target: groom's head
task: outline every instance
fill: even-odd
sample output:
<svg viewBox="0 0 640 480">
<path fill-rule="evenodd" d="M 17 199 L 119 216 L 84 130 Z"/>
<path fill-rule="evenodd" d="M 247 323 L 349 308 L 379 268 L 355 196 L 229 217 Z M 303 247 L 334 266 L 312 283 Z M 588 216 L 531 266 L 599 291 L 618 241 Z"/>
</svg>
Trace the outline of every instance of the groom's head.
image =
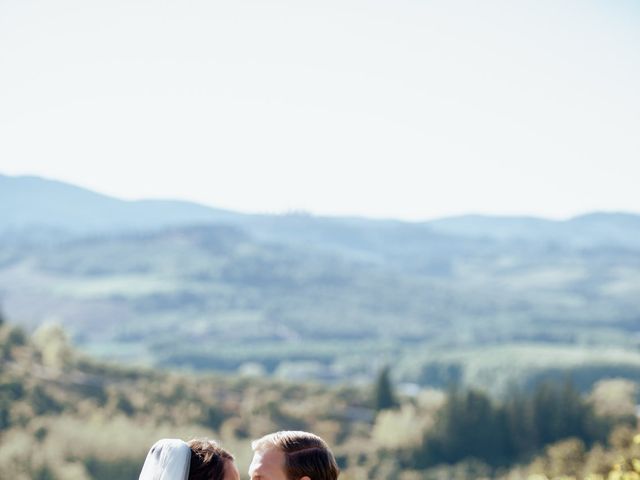
<svg viewBox="0 0 640 480">
<path fill-rule="evenodd" d="M 298 431 L 280 431 L 263 437 L 253 442 L 254 457 L 249 468 L 249 475 L 252 480 L 258 478 L 262 480 L 336 480 L 339 474 L 339 470 L 334 457 L 327 445 L 320 437 L 311 433 Z"/>
</svg>

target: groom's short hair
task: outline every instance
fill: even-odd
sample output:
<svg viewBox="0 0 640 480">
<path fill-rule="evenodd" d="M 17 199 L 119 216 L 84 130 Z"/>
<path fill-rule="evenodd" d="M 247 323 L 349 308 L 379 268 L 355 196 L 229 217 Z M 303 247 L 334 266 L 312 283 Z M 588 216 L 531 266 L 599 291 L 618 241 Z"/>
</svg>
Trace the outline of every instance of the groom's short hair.
<svg viewBox="0 0 640 480">
<path fill-rule="evenodd" d="M 222 480 L 224 477 L 225 467 L 227 461 L 233 461 L 234 457 L 215 442 L 207 439 L 194 439 L 187 442 L 191 450 L 191 455 L 189 475 L 188 480 Z"/>
<path fill-rule="evenodd" d="M 339 473 L 339 469 L 333 455 L 325 441 L 317 435 L 308 432 L 298 431 L 279 431 L 265 436 L 252 442 L 252 450 L 257 451 L 263 451 L 275 449 L 282 451 L 285 457 L 285 472 L 288 480 L 298 480 L 306 475 L 312 480 L 337 480 Z"/>
</svg>

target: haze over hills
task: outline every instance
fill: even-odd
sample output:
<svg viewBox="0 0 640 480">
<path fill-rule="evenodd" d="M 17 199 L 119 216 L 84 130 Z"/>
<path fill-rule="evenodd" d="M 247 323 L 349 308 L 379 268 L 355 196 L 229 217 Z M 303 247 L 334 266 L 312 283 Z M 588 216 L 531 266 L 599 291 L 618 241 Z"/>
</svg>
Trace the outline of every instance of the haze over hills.
<svg viewBox="0 0 640 480">
<path fill-rule="evenodd" d="M 141 230 L 202 223 L 227 223 L 241 226 L 257 236 L 282 241 L 310 241 L 319 245 L 371 245 L 370 234 L 385 241 L 394 240 L 394 236 L 404 240 L 416 234 L 438 234 L 494 240 L 525 240 L 570 243 L 576 246 L 610 245 L 640 247 L 640 215 L 631 213 L 591 213 L 563 221 L 550 220 L 534 217 L 505 217 L 481 215 L 469 215 L 418 222 L 341 217 L 321 217 L 303 214 L 271 215 L 244 214 L 179 200 L 152 200 L 126 201 L 100 194 L 63 182 L 32 176 L 0 176 L 0 233 L 33 228 L 48 228 L 83 234 Z"/>
<path fill-rule="evenodd" d="M 164 366 L 233 371 L 257 364 L 273 375 L 340 381 L 371 377 L 383 362 L 392 362 L 398 378 L 433 386 L 458 381 L 499 389 L 514 377 L 525 383 L 541 376 L 573 372 L 586 387 L 602 376 L 640 374 L 640 215 L 594 213 L 562 222 L 541 219 L 468 216 L 417 223 L 356 218 L 334 218 L 305 215 L 247 215 L 184 202 L 164 201 L 125 202 L 66 184 L 33 177 L 0 177 L 0 301 L 8 317 L 33 329 L 46 320 L 61 322 L 81 348 L 105 357 Z"/>
<path fill-rule="evenodd" d="M 15 177 L 0 175 L 0 231 L 4 232 L 34 228 L 48 228 L 82 234 L 123 230 L 154 228 L 171 225 L 220 221 L 234 215 L 228 212 L 188 202 L 160 200 L 126 201 L 93 192 L 86 189 L 62 182 L 33 176 L 25 176 Z"/>
</svg>

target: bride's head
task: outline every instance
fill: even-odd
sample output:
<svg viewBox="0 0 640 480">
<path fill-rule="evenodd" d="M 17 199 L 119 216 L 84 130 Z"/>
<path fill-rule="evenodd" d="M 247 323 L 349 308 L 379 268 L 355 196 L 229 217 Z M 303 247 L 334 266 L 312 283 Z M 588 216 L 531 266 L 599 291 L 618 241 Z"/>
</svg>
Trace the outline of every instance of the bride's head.
<svg viewBox="0 0 640 480">
<path fill-rule="evenodd" d="M 238 470 L 234 463 L 234 457 L 228 452 L 222 448 L 214 441 L 205 439 L 194 439 L 187 442 L 191 450 L 191 456 L 188 480 L 240 480 Z"/>
</svg>

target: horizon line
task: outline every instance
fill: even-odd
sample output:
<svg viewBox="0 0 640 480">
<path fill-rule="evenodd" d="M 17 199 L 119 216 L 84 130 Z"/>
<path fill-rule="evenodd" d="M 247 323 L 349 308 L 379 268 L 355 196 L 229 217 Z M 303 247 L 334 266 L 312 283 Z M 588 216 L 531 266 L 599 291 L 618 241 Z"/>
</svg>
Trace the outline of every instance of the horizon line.
<svg viewBox="0 0 640 480">
<path fill-rule="evenodd" d="M 168 202 L 185 203 L 201 207 L 233 214 L 252 216 L 304 216 L 329 219 L 358 220 L 389 222 L 412 223 L 417 224 L 469 217 L 482 218 L 510 219 L 514 220 L 521 219 L 540 220 L 559 223 L 569 221 L 586 216 L 602 214 L 609 215 L 621 215 L 640 216 L 640 212 L 622 209 L 599 209 L 585 210 L 568 215 L 553 216 L 526 212 L 516 213 L 467 211 L 463 212 L 439 215 L 420 219 L 356 213 L 319 212 L 303 208 L 295 208 L 271 211 L 267 210 L 247 210 L 222 207 L 192 198 L 184 198 L 160 195 L 149 197 L 128 197 L 110 193 L 68 180 L 35 173 L 27 173 L 9 174 L 0 172 L 0 177 L 15 178 L 28 178 L 60 184 L 119 201 L 131 203 L 144 202 Z"/>
</svg>

